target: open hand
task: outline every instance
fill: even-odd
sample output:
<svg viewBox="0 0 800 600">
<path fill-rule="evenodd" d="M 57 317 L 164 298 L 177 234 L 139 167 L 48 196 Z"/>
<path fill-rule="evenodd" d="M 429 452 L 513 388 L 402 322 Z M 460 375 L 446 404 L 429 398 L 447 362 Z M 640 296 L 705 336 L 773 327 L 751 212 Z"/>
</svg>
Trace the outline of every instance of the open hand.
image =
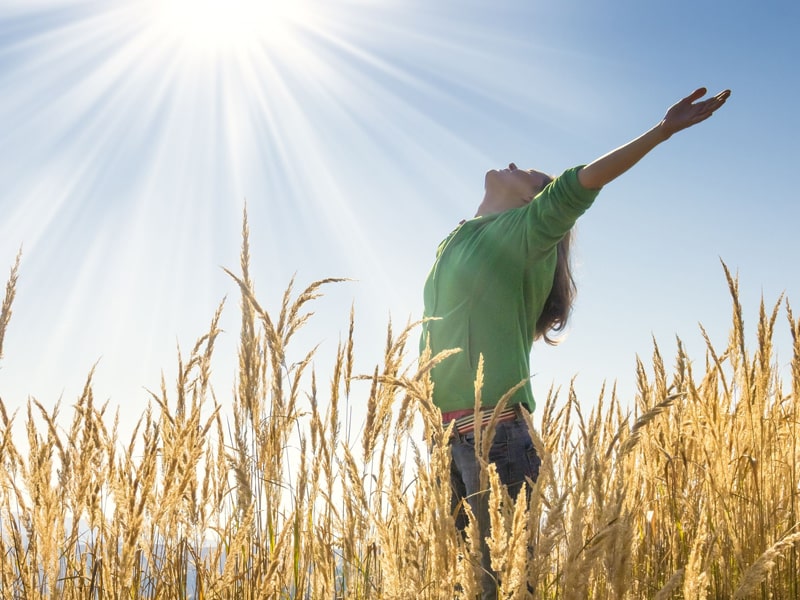
<svg viewBox="0 0 800 600">
<path fill-rule="evenodd" d="M 731 94 L 730 90 L 725 90 L 703 101 L 697 101 L 707 93 L 706 88 L 702 87 L 670 107 L 660 125 L 667 137 L 675 133 L 707 119 L 718 109 L 722 106 Z"/>
</svg>

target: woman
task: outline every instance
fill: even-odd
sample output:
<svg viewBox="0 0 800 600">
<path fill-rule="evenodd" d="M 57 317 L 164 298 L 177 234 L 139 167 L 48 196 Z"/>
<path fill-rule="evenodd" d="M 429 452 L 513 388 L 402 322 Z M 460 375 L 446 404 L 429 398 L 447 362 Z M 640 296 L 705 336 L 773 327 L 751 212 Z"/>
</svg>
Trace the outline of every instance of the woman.
<svg viewBox="0 0 800 600">
<path fill-rule="evenodd" d="M 507 169 L 489 171 L 485 178 L 485 195 L 473 219 L 462 222 L 440 245 L 424 289 L 425 318 L 420 351 L 429 348 L 432 354 L 457 347 L 462 351 L 443 360 L 432 370 L 433 402 L 440 408 L 445 426 L 455 421 L 451 440 L 453 503 L 459 528 L 465 525 L 464 515 L 457 507 L 469 502 L 483 541 L 488 534 L 487 492 L 480 485 L 480 468 L 475 449 L 475 428 L 486 424 L 500 398 L 517 386 L 499 415 L 489 457 L 513 499 L 527 479 L 535 480 L 540 466 L 521 411 L 533 411 L 529 357 L 534 339 L 554 343 L 549 335 L 565 328 L 575 292 L 569 265 L 570 231 L 578 217 L 590 206 L 601 188 L 625 172 L 659 144 L 678 132 L 710 117 L 730 97 L 729 89 L 702 101 L 707 89 L 700 88 L 670 108 L 662 120 L 647 132 L 585 166 L 573 167 L 554 179 L 539 171 L 518 169 L 512 162 Z M 475 382 L 479 361 L 483 360 L 482 423 L 474 424 Z M 484 598 L 496 598 L 496 582 L 489 565 L 485 544 L 482 550 L 484 571 Z"/>
</svg>

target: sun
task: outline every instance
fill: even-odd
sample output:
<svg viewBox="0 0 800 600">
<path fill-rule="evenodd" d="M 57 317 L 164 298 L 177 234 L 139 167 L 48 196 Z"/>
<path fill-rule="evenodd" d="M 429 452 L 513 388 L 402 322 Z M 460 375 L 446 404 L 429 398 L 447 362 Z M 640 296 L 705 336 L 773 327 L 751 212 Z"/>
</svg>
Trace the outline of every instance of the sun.
<svg viewBox="0 0 800 600">
<path fill-rule="evenodd" d="M 310 19 L 311 13 L 307 5 L 309 0 L 151 0 L 151 15 L 158 34 L 186 51 L 195 52 L 215 52 L 235 51 L 255 45 L 283 48 L 295 41 L 295 33 Z"/>
</svg>

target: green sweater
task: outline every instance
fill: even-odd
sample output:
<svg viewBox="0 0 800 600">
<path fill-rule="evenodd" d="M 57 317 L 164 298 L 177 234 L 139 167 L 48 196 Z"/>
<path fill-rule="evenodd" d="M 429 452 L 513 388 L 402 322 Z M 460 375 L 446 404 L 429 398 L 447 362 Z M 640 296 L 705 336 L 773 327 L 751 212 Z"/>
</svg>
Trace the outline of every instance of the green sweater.
<svg viewBox="0 0 800 600">
<path fill-rule="evenodd" d="M 465 221 L 441 243 L 424 288 L 424 316 L 437 318 L 425 322 L 420 343 L 421 353 L 429 343 L 433 355 L 445 349 L 460 348 L 460 352 L 445 359 L 432 369 L 433 401 L 443 412 L 471 408 L 474 404 L 474 385 L 480 354 L 484 361 L 484 377 L 481 397 L 483 406 L 494 406 L 509 389 L 526 379 L 526 384 L 511 398 L 511 403 L 522 403 L 532 411 L 535 405 L 530 384 L 530 358 L 535 326 L 552 286 L 557 260 L 556 245 L 594 200 L 599 191 L 582 188 L 577 177 L 580 166 L 566 171 L 549 185 L 530 203 L 522 207 Z"/>
</svg>

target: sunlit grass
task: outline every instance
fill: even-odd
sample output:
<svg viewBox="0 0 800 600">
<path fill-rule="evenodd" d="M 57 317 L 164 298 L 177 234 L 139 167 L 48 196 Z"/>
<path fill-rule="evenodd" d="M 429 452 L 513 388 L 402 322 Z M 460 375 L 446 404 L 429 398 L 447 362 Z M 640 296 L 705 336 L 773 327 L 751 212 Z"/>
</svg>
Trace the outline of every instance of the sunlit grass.
<svg viewBox="0 0 800 600">
<path fill-rule="evenodd" d="M 352 315 L 331 374 L 314 373 L 314 350 L 294 348 L 294 335 L 307 323 L 313 301 L 336 279 L 316 282 L 296 294 L 291 284 L 276 312 L 261 306 L 249 274 L 249 243 L 246 219 L 239 272 L 230 274 L 242 292 L 238 377 L 231 402 L 221 403 L 209 382 L 222 305 L 193 349 L 179 360 L 177 383 L 152 394 L 150 404 L 128 439 L 120 436 L 116 414 L 93 396 L 91 372 L 66 429 L 58 426 L 63 408 L 32 399 L 20 414 L 0 401 L 0 531 L 5 549 L 0 558 L 0 594 L 4 598 L 470 598 L 478 582 L 475 532 L 457 536 L 450 510 L 448 453 L 429 443 L 443 436 L 437 410 L 430 404 L 429 368 L 442 356 L 417 360 L 407 347 L 419 334 L 415 326 L 387 332 L 385 351 L 372 374 L 353 373 L 355 319 Z M 490 469 L 487 478 L 494 491 L 492 551 L 504 598 L 525 598 L 530 584 L 535 598 L 797 597 L 800 474 L 797 399 L 800 389 L 800 325 L 787 304 L 761 308 L 756 343 L 746 342 L 736 280 L 726 270 L 734 308 L 729 344 L 718 350 L 709 341 L 703 363 L 693 362 L 680 345 L 671 370 L 656 347 L 649 364 L 639 363 L 635 401 L 604 389 L 587 415 L 573 392 L 550 394 L 537 411 L 535 440 L 544 458 L 540 477 L 529 496 L 512 505 Z M 790 383 L 780 380 L 771 340 L 781 312 L 785 312 L 794 343 Z M 0 354 L 15 292 L 18 262 L 8 282 L 0 316 Z M 345 406 L 358 403 L 367 407 L 364 424 L 347 423 Z M 26 434 L 26 448 L 13 441 L 18 429 Z"/>
</svg>

